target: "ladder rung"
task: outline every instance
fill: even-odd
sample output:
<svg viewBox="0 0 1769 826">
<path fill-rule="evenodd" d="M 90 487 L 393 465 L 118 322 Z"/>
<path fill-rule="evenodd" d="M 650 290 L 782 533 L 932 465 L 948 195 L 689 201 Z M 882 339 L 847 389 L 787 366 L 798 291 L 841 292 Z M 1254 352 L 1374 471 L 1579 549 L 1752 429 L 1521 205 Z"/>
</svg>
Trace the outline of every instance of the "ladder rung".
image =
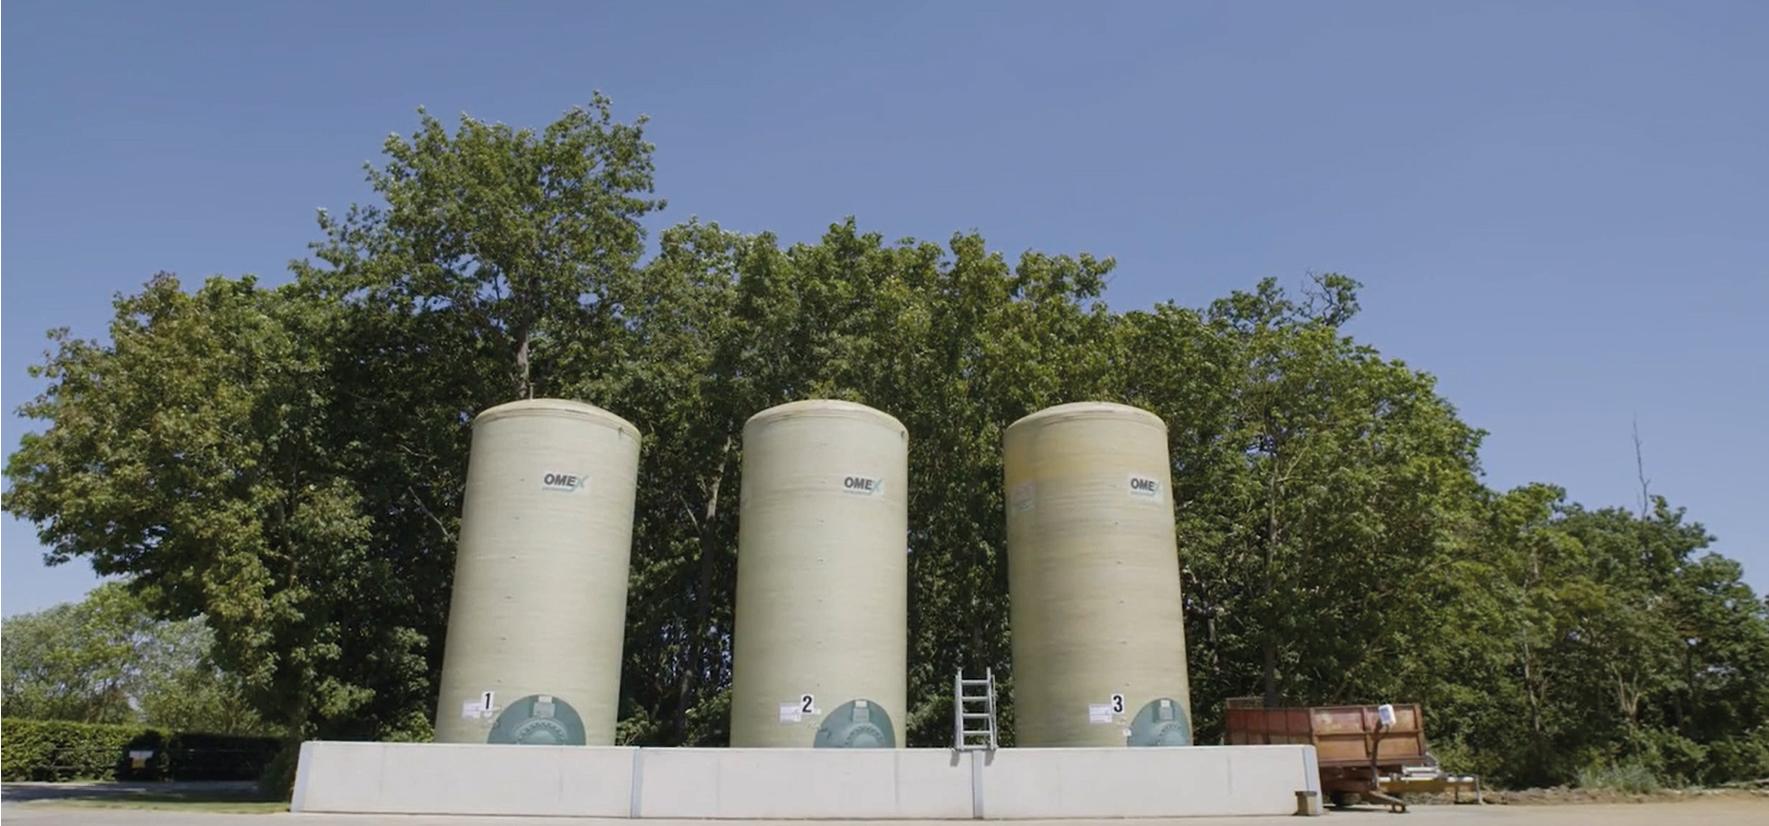
<svg viewBox="0 0 1769 826">
<path fill-rule="evenodd" d="M 986 713 L 977 713 L 965 712 L 961 715 L 966 719 L 987 719 L 991 716 Z"/>
<path fill-rule="evenodd" d="M 980 680 L 974 679 L 961 679 L 961 684 L 968 686 L 988 686 L 992 681 L 985 679 Z"/>
</svg>

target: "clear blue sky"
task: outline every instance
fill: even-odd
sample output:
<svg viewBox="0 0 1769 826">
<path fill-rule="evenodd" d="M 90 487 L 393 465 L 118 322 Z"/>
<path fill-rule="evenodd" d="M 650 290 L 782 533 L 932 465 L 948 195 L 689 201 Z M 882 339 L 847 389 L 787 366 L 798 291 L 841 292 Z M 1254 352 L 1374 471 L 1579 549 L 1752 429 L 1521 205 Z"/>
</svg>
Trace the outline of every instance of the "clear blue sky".
<svg viewBox="0 0 1769 826">
<path fill-rule="evenodd" d="M 885 235 L 938 238 L 974 227 L 1004 250 L 1090 251 L 1119 259 L 1107 299 L 1123 309 L 1171 298 L 1195 306 L 1271 274 L 1296 284 L 1309 270 L 1346 272 L 1368 285 L 1353 334 L 1435 375 L 1469 422 L 1492 431 L 1482 455 L 1489 485 L 1554 481 L 1588 504 L 1632 504 L 1636 494 L 1630 424 L 1637 417 L 1653 486 L 1707 525 L 1761 591 L 1769 578 L 1769 3 L 939 3 L 917 4 L 413 3 L 96 3 L 10 0 L 4 6 L 4 404 L 9 412 L 37 390 L 25 373 L 50 325 L 101 335 L 111 293 L 136 289 L 153 271 L 281 277 L 315 234 L 312 211 L 364 198 L 360 169 L 390 131 L 410 131 L 416 107 L 535 126 L 604 89 L 623 117 L 650 114 L 668 223 L 698 215 L 733 228 L 807 240 L 847 214 Z M 13 613 L 76 597 L 94 581 L 83 562 L 45 570 L 29 525 L 4 524 L 4 612 Z M 8 452 L 26 423 L 4 419 Z"/>
</svg>

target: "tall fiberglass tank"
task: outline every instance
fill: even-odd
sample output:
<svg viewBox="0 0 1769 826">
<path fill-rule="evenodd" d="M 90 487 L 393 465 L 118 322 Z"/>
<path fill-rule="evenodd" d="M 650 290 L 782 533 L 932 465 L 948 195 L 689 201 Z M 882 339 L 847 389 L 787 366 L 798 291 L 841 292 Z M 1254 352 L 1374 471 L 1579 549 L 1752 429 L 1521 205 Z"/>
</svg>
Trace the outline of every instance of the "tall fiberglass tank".
<svg viewBox="0 0 1769 826">
<path fill-rule="evenodd" d="M 755 414 L 744 427 L 737 588 L 735 611 L 731 745 L 735 747 L 897 747 L 904 741 L 907 639 L 907 432 L 894 417 L 860 404 L 815 399 L 781 405 Z"/>
<path fill-rule="evenodd" d="M 1018 420 L 1005 432 L 1004 456 L 1016 741 L 1028 747 L 1189 745 L 1191 737 L 1189 694 L 1166 426 L 1155 414 L 1125 405 L 1090 402 L 1054 406 Z"/>
<path fill-rule="evenodd" d="M 614 742 L 640 435 L 631 423 L 592 405 L 567 400 L 535 399 L 502 404 L 480 413 L 474 424 L 435 730 L 437 742 L 610 745 Z"/>
</svg>

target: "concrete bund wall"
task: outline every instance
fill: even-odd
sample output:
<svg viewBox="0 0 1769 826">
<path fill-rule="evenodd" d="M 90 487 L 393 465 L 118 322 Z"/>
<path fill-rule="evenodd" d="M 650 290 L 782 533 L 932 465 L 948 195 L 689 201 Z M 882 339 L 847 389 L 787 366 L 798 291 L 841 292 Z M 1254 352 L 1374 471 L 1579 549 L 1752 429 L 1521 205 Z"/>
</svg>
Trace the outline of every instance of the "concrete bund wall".
<svg viewBox="0 0 1769 826">
<path fill-rule="evenodd" d="M 1297 791 L 1320 791 L 1313 747 L 1306 746 L 1242 746 L 1117 749 L 1022 749 L 959 753 L 944 749 L 870 750 L 623 748 L 330 742 L 303 743 L 291 809 L 296 812 L 456 815 L 510 815 L 706 819 L 939 819 L 1122 818 L 1295 813 Z"/>
<path fill-rule="evenodd" d="M 1116 818 L 1294 814 L 1297 808 L 1296 791 L 1320 791 L 1313 746 L 1218 746 L 1171 748 L 1111 748 L 1003 749 L 990 756 L 979 776 L 980 817 L 991 819 L 1071 818 Z"/>
<path fill-rule="evenodd" d="M 950 750 L 674 749 L 643 749 L 639 755 L 640 769 L 639 817 L 773 819 L 845 818 L 866 819 L 965 819 L 973 817 L 970 757 Z"/>
<path fill-rule="evenodd" d="M 631 812 L 634 754 L 632 747 L 496 746 L 473 744 L 334 742 L 312 741 L 302 744 L 291 808 L 295 812 L 392 814 L 628 816 Z"/>
</svg>

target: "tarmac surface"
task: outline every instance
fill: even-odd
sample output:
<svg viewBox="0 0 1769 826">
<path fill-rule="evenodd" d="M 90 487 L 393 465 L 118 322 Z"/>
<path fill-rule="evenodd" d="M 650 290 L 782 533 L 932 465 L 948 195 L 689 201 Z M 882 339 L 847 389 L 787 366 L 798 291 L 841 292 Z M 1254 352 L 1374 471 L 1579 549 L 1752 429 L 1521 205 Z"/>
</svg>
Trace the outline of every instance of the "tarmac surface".
<svg viewBox="0 0 1769 826">
<path fill-rule="evenodd" d="M 0 784 L 0 802 L 7 804 L 63 800 L 118 801 L 149 795 L 160 797 L 190 795 L 219 798 L 245 798 L 256 794 L 256 783 L 252 781 L 173 782 L 91 782 L 45 783 L 21 782 Z M 12 811 L 13 807 L 6 804 L 6 811 Z"/>
<path fill-rule="evenodd" d="M 353 826 L 391 822 L 400 826 L 472 826 L 522 823 L 558 826 L 625 823 L 622 819 L 487 817 L 455 817 L 265 813 L 228 814 L 144 809 L 96 808 L 95 802 L 114 802 L 133 796 L 192 790 L 177 784 L 10 784 L 0 787 L 0 816 L 5 822 L 41 826 L 161 826 L 188 823 L 206 826 Z M 1769 797 L 1728 796 L 1675 802 L 1543 805 L 1416 805 L 1405 815 L 1391 815 L 1384 809 L 1363 806 L 1341 811 L 1330 810 L 1314 823 L 1331 826 L 1572 826 L 1579 823 L 1606 826 L 1654 826 L 1685 823 L 1713 826 L 1764 826 L 1769 823 Z M 1133 826 L 1296 826 L 1300 821 L 1292 817 L 1227 817 L 1221 818 L 1137 819 Z M 653 826 L 708 826 L 738 823 L 731 821 L 643 820 Z M 1076 820 L 1012 821 L 1013 826 L 1074 826 Z M 807 821 L 741 821 L 748 826 L 806 826 Z M 899 821 L 920 824 L 940 823 L 965 824 L 976 821 Z M 873 826 L 893 821 L 852 821 Z M 815 821 L 819 824 L 835 824 L 843 821 Z"/>
</svg>

